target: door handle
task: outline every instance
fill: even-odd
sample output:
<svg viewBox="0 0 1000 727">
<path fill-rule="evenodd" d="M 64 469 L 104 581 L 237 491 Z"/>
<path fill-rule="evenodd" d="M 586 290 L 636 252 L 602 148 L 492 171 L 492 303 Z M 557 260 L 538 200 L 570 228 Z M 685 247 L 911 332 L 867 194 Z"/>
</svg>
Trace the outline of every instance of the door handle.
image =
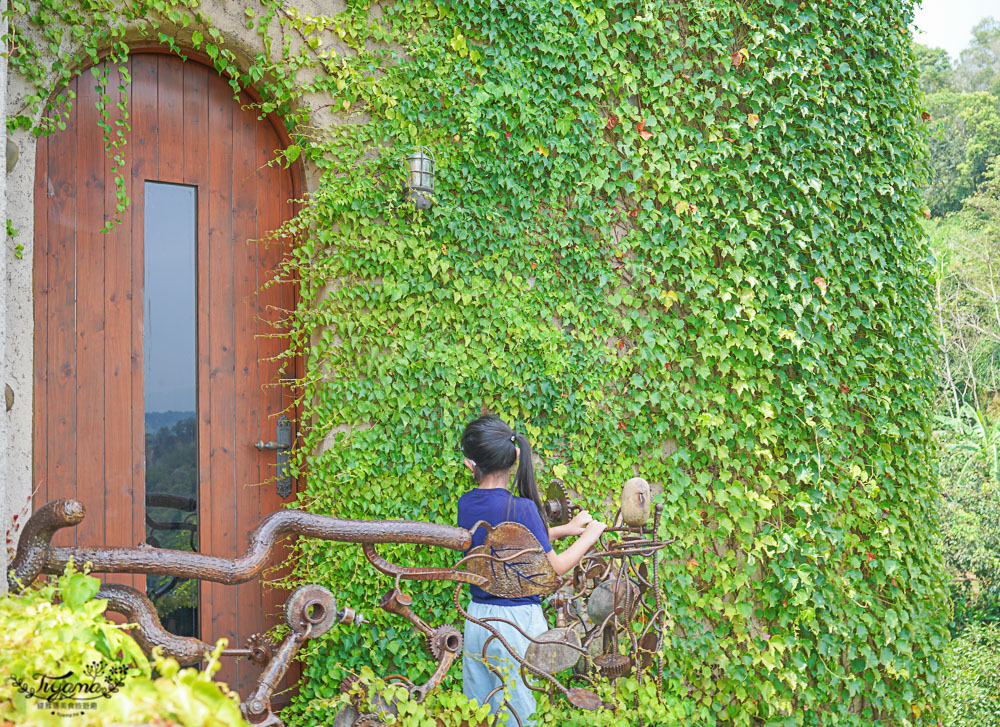
<svg viewBox="0 0 1000 727">
<path fill-rule="evenodd" d="M 275 450 L 282 451 L 288 449 L 290 445 L 284 445 L 277 442 L 268 442 L 266 443 L 261 440 L 254 445 L 256 449 L 261 451 L 268 450 Z"/>
<path fill-rule="evenodd" d="M 271 450 L 276 451 L 276 489 L 279 496 L 284 499 L 292 494 L 292 477 L 287 473 L 290 457 L 288 453 L 292 445 L 292 427 L 291 422 L 287 416 L 281 415 L 277 421 L 276 428 L 275 441 L 270 442 L 258 441 L 254 446 L 259 451 Z"/>
</svg>

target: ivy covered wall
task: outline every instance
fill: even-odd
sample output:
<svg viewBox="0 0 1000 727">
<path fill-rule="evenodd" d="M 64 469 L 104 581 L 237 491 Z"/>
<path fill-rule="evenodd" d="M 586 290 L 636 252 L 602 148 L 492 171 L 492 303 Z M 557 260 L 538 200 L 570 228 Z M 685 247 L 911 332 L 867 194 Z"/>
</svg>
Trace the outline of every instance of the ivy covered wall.
<svg viewBox="0 0 1000 727">
<path fill-rule="evenodd" d="M 637 472 L 652 482 L 665 509 L 663 536 L 675 537 L 660 579 L 671 612 L 665 687 L 654 722 L 706 725 L 901 725 L 934 723 L 945 595 L 929 535 L 935 525 L 927 413 L 931 387 L 927 251 L 919 229 L 922 129 L 908 36 L 910 1 L 565 0 L 348 2 L 342 11 L 307 15 L 296 3 L 265 0 L 203 12 L 198 0 L 139 0 L 126 5 L 65 0 L 14 2 L 14 26 L 44 54 L 76 43 L 77 60 L 42 61 L 23 44 L 11 74 L 56 78 L 102 51 L 122 55 L 133 37 L 200 50 L 287 120 L 295 141 L 283 154 L 310 169 L 311 193 L 291 227 L 296 248 L 287 270 L 302 282 L 302 306 L 292 315 L 293 347 L 305 360 L 298 462 L 306 484 L 297 506 L 344 517 L 454 520 L 457 497 L 470 485 L 456 445 L 464 423 L 485 410 L 504 416 L 535 444 L 542 481 L 561 475 L 583 504 L 607 516 L 606 496 Z M 335 630 L 307 650 L 306 680 L 286 720 L 305 726 L 328 720 L 327 705 L 345 674 L 366 665 L 419 679 L 430 671 L 418 635 L 374 606 L 390 585 L 350 546 L 303 543 L 296 577 L 324 583 L 374 622 L 368 627 Z M 433 208 L 416 213 L 401 200 L 402 161 L 420 143 L 438 158 Z M 453 619 L 449 587 L 408 583 L 417 612 L 433 623 Z M 384 555 L 407 564 L 452 564 L 456 554 L 401 547 Z M 7 123 L 22 129 L 37 122 L 39 107 Z M 236 48 L 221 19 L 250 38 Z M 564 725 L 597 718 L 563 713 Z"/>
<path fill-rule="evenodd" d="M 543 481 L 559 474 L 594 509 L 637 472 L 657 485 L 671 544 L 662 576 L 672 623 L 663 700 L 684 724 L 933 724 L 945 598 L 928 535 L 934 526 L 926 412 L 931 386 L 927 251 L 919 229 L 922 123 L 908 41 L 910 2 L 658 2 L 521 0 L 511 3 L 402 1 L 373 21 L 362 2 L 338 18 L 340 35 L 359 51 L 339 67 L 333 106 L 367 115 L 301 141 L 303 155 L 328 170 L 298 223 L 305 229 L 297 258 L 306 304 L 295 319 L 307 359 L 305 401 L 316 426 L 306 433 L 302 458 L 308 481 L 305 507 L 346 517 L 454 520 L 456 499 L 470 485 L 457 446 L 463 423 L 487 410 L 503 416 L 534 442 Z M 347 670 L 374 663 L 376 671 L 421 676 L 420 641 L 403 623 L 376 613 L 368 632 L 334 634 L 312 652 L 298 706 L 320 708 Z M 299 576 L 331 584 L 355 606 L 377 602 L 389 580 L 373 574 L 356 548 L 311 543 L 303 547 Z M 402 160 L 416 144 L 428 145 L 438 160 L 435 205 L 424 213 L 401 204 Z M 410 585 L 420 611 L 436 622 L 452 618 L 447 587 Z M 396 560 L 430 564 L 454 562 L 453 554 L 399 549 Z"/>
</svg>

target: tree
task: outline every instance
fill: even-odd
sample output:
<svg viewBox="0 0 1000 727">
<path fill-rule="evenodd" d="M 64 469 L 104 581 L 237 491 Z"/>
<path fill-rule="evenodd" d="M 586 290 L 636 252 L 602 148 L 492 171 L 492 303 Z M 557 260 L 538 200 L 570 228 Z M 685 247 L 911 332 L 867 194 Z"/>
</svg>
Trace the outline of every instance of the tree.
<svg viewBox="0 0 1000 727">
<path fill-rule="evenodd" d="M 987 92 L 960 93 L 945 91 L 925 97 L 933 126 L 930 141 L 932 176 L 924 197 L 934 216 L 958 210 L 965 198 L 974 193 L 982 180 L 990 161 L 1000 150 L 1000 99 Z"/>
<path fill-rule="evenodd" d="M 944 49 L 925 46 L 919 43 L 913 43 L 916 62 L 920 72 L 919 85 L 922 92 L 926 94 L 931 94 L 954 89 L 954 83 L 952 62 L 948 54 Z"/>
<path fill-rule="evenodd" d="M 1000 22 L 990 17 L 983 20 L 973 28 L 973 38 L 970 47 L 962 51 L 959 62 L 954 74 L 956 83 L 959 89 L 967 92 L 986 91 L 1000 97 Z"/>
<path fill-rule="evenodd" d="M 935 319 L 941 343 L 942 365 L 940 372 L 942 388 L 942 403 L 950 415 L 957 417 L 964 403 L 978 407 L 995 406 L 993 402 L 1000 390 L 1000 154 L 991 162 L 976 193 L 966 199 L 960 212 L 945 219 L 929 222 L 928 230 L 938 267 L 936 275 L 936 304 Z"/>
</svg>

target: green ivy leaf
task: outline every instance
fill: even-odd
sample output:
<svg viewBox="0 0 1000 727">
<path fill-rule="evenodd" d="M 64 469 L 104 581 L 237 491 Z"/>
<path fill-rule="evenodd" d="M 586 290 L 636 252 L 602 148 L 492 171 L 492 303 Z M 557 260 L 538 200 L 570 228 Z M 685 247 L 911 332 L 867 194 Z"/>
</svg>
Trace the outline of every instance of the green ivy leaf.
<svg viewBox="0 0 1000 727">
<path fill-rule="evenodd" d="M 61 584 L 63 600 L 71 607 L 75 609 L 80 607 L 95 596 L 100 587 L 100 579 L 80 573 L 75 573 L 64 578 Z"/>
</svg>

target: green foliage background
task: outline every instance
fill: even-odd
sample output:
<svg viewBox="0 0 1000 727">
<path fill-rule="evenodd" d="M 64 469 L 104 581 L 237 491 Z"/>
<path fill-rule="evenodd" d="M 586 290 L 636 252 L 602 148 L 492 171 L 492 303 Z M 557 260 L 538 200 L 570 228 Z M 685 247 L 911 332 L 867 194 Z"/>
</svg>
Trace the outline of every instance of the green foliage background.
<svg viewBox="0 0 1000 727">
<path fill-rule="evenodd" d="M 454 520 L 456 498 L 467 485 L 456 446 L 463 424 L 484 410 L 497 412 L 530 437 L 541 459 L 543 479 L 564 464 L 569 484 L 594 508 L 636 470 L 661 487 L 667 532 L 675 537 L 663 575 L 672 621 L 664 699 L 696 724 L 905 724 L 933 720 L 943 628 L 941 565 L 928 539 L 935 521 L 926 416 L 931 396 L 928 259 L 918 222 L 922 164 L 917 88 L 907 33 L 909 3 L 866 4 L 545 2 L 394 3 L 374 26 L 361 6 L 339 18 L 344 40 L 358 39 L 334 103 L 366 110 L 365 118 L 301 141 L 302 154 L 328 170 L 297 224 L 304 307 L 295 316 L 300 345 L 308 354 L 304 401 L 315 424 L 302 443 L 306 507 L 346 517 Z M 371 662 L 419 678 L 417 638 L 375 613 L 371 631 L 331 636 L 311 653 L 299 708 L 319 707 L 347 670 Z M 305 543 L 297 575 L 332 584 L 352 605 L 373 604 L 388 587 L 349 546 Z M 437 155 L 437 194 L 433 210 L 417 214 L 400 205 L 401 159 L 419 142 Z M 452 619 L 447 588 L 414 586 L 420 611 L 433 622 Z M 429 564 L 454 562 L 454 554 L 398 549 L 392 557 Z M 405 58 L 385 64 L 393 54 L 368 40 L 405 44 Z"/>
<path fill-rule="evenodd" d="M 318 172 L 319 184 L 285 232 L 296 236 L 288 271 L 301 281 L 302 305 L 292 314 L 293 351 L 306 354 L 298 461 L 307 486 L 297 505 L 345 517 L 454 520 L 456 499 L 470 483 L 461 471 L 457 440 L 464 423 L 484 410 L 496 412 L 532 439 L 543 479 L 565 466 L 569 485 L 596 512 L 625 479 L 638 471 L 657 486 L 670 545 L 661 579 L 670 610 L 664 693 L 647 713 L 687 724 L 849 725 L 934 723 L 944 630 L 942 564 L 930 541 L 936 522 L 927 415 L 933 395 L 930 262 L 920 226 L 920 178 L 925 168 L 917 81 L 908 34 L 911 2 L 790 2 L 567 0 L 350 2 L 337 16 L 310 16 L 272 0 L 245 7 L 246 22 L 264 37 L 265 52 L 243 69 L 195 2 L 152 0 L 105 8 L 72 0 L 14 1 L 12 12 L 58 48 L 60 21 L 87 39 L 80 59 L 110 47 L 116 60 L 128 51 L 117 17 L 196 27 L 189 39 L 239 86 L 253 84 L 264 96 L 260 111 L 281 113 L 294 133 L 286 161 L 307 160 Z M 411 629 L 371 609 L 390 584 L 373 572 L 356 547 L 307 542 L 302 544 L 295 577 L 332 585 L 342 603 L 369 610 L 370 628 L 336 629 L 308 650 L 305 685 L 285 719 L 304 726 L 327 718 L 342 675 L 368 664 L 417 679 L 429 673 Z M 401 201 L 402 158 L 425 144 L 437 157 L 436 205 L 418 214 Z M 453 620 L 449 588 L 432 583 L 408 586 L 427 621 Z M 20 37 L 12 69 L 39 80 L 43 47 Z M 389 558 L 430 565 L 454 563 L 458 554 L 385 547 Z M 28 113 L 8 120 L 10 129 L 33 123 Z M 63 58 L 53 69 L 66 78 L 74 64 Z"/>
<path fill-rule="evenodd" d="M 987 166 L 1000 147 L 1000 21 L 988 16 L 972 28 L 972 40 L 954 61 L 944 49 L 927 47 L 914 42 L 914 55 L 920 71 L 919 86 L 924 93 L 930 136 L 931 175 L 923 195 L 933 215 L 939 216 L 960 210 L 965 200 L 980 187 L 987 175 Z"/>
</svg>

